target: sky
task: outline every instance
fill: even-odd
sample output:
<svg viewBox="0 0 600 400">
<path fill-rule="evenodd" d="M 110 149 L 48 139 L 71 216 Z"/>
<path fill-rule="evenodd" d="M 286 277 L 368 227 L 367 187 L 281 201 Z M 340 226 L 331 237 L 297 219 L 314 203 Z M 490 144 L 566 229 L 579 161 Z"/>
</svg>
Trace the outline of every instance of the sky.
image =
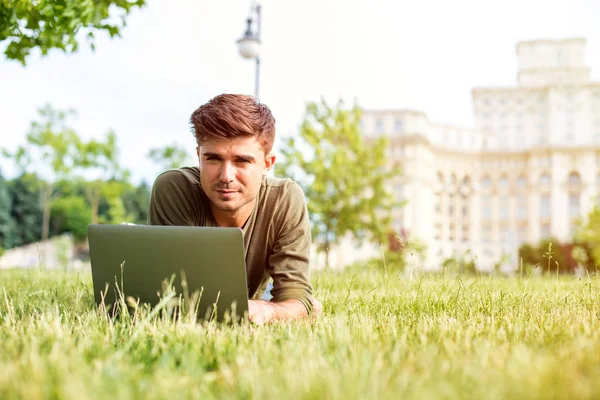
<svg viewBox="0 0 600 400">
<path fill-rule="evenodd" d="M 521 40 L 585 37 L 587 41 L 585 61 L 592 69 L 592 78 L 600 81 L 600 0 L 505 0 L 501 1 L 387 0 L 262 0 L 262 39 L 260 81 L 260 100 L 270 107 L 277 121 L 277 137 L 297 134 L 307 102 L 323 98 L 332 103 L 340 99 L 370 109 L 408 108 L 425 112 L 431 121 L 468 127 L 473 125 L 471 90 L 475 87 L 515 85 L 517 72 L 516 43 Z M 13 149 L 24 141 L 32 120 L 37 119 L 37 109 L 48 103 L 59 109 L 75 109 L 78 115 L 70 123 L 83 138 L 100 138 L 111 128 L 117 133 L 121 163 L 132 171 L 134 180 L 151 182 L 160 171 L 146 156 L 148 149 L 176 143 L 189 149 L 190 157 L 194 155 L 195 143 L 188 124 L 189 117 L 196 108 L 220 93 L 254 93 L 254 62 L 239 57 L 236 42 L 244 32 L 252 0 L 203 1 L 199 0 L 149 0 L 144 8 L 132 11 L 121 38 L 109 39 L 106 34 L 99 34 L 94 53 L 84 45 L 77 54 L 66 54 L 57 50 L 44 57 L 35 52 L 25 67 L 0 55 L 0 148 Z M 5 160 L 0 162 L 4 174 L 10 176 L 15 170 Z"/>
</svg>

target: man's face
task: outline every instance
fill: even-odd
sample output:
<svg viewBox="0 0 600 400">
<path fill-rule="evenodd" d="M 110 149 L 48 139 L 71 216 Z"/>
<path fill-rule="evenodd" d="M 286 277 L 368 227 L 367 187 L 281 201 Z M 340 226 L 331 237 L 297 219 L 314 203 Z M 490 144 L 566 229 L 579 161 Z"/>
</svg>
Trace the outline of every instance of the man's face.
<svg viewBox="0 0 600 400">
<path fill-rule="evenodd" d="M 275 155 L 265 155 L 263 150 L 259 143 L 253 137 L 233 139 L 213 139 L 197 148 L 197 153 L 199 158 L 202 187 L 214 206 L 221 211 L 235 211 L 252 202 L 256 197 L 260 189 L 263 173 L 274 164 Z"/>
</svg>

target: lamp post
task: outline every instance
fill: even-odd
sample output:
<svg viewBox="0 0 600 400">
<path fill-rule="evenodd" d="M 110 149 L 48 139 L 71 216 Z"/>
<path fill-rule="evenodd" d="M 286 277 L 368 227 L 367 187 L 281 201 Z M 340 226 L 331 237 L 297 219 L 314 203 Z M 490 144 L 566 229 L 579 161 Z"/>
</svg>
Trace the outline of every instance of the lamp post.
<svg viewBox="0 0 600 400">
<path fill-rule="evenodd" d="M 260 42 L 261 20 L 261 4 L 255 3 L 252 7 L 250 14 L 247 20 L 247 28 L 244 36 L 237 41 L 239 53 L 244 59 L 256 59 L 255 98 L 259 98 L 259 82 L 260 60 L 260 48 L 261 40 Z M 256 29 L 253 33 L 252 26 L 254 21 L 256 21 Z"/>
</svg>

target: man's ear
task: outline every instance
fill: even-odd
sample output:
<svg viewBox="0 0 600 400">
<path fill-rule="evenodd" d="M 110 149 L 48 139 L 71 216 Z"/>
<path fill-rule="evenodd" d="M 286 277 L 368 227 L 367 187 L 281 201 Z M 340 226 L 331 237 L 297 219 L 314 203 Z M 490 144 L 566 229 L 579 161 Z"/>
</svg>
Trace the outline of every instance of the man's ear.
<svg viewBox="0 0 600 400">
<path fill-rule="evenodd" d="M 265 171 L 267 171 L 271 169 L 275 163 L 276 159 L 276 157 L 272 152 L 265 157 Z"/>
<path fill-rule="evenodd" d="M 196 153 L 199 158 L 200 156 L 200 148 L 198 145 L 196 148 Z"/>
</svg>

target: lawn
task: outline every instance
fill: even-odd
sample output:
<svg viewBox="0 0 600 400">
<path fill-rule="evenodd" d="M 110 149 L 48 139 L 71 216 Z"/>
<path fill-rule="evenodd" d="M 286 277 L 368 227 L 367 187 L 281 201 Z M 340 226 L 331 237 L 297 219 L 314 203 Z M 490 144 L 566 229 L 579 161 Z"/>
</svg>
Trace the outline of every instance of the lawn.
<svg viewBox="0 0 600 400">
<path fill-rule="evenodd" d="M 600 277 L 459 277 L 451 274 L 410 279 L 393 273 L 386 274 L 365 266 L 340 272 L 313 273 L 316 296 L 324 302 L 324 315 L 317 321 L 310 320 L 259 327 L 174 322 L 160 316 L 142 315 L 135 324 L 128 318 L 112 321 L 94 307 L 90 274 L 55 271 L 0 270 L 0 399 L 74 398 L 78 399 L 117 398 L 263 399 L 432 398 L 588 399 L 600 397 Z"/>
</svg>

